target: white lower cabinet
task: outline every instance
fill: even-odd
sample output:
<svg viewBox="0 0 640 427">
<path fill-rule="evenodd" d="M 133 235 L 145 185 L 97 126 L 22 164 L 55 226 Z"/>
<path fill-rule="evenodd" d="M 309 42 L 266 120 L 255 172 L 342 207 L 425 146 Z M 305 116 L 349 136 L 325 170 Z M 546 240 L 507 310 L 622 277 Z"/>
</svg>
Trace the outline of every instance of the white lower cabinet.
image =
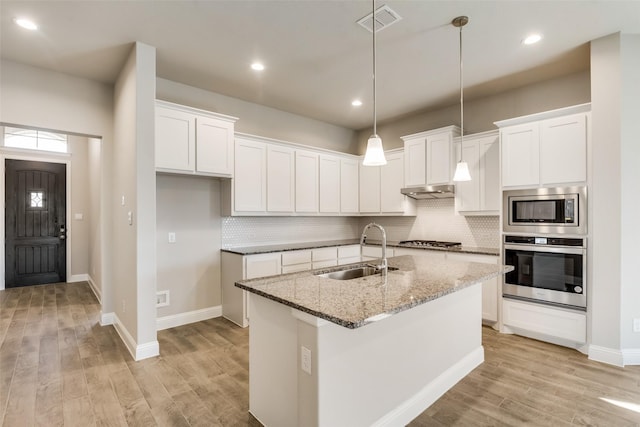
<svg viewBox="0 0 640 427">
<path fill-rule="evenodd" d="M 222 316 L 242 327 L 247 327 L 249 323 L 249 312 L 247 292 L 234 286 L 237 281 L 281 274 L 281 253 L 274 253 L 251 255 L 246 256 L 224 252 L 221 253 L 222 272 L 221 276 L 222 282 Z"/>
<path fill-rule="evenodd" d="M 327 248 L 320 248 L 312 250 L 312 265 L 313 269 L 337 266 L 337 247 L 329 247 Z"/>
<path fill-rule="evenodd" d="M 351 245 L 349 246 L 341 246 L 337 248 L 338 254 L 338 265 L 342 265 L 347 264 L 359 262 L 361 261 L 361 249 L 360 245 Z"/>
<path fill-rule="evenodd" d="M 497 277 L 487 281 L 482 284 L 482 317 L 484 322 L 493 324 L 498 321 L 498 304 L 500 296 L 499 289 L 499 278 Z M 447 252 L 447 260 L 494 264 L 498 265 L 499 257 L 490 255 L 459 253 Z"/>
<path fill-rule="evenodd" d="M 311 262 L 311 250 L 300 250 L 298 251 L 288 251 L 282 253 L 282 274 L 284 274 L 311 270 L 312 267 Z"/>
<path fill-rule="evenodd" d="M 560 308 L 512 300 L 504 298 L 502 306 L 503 310 L 503 324 L 508 330 L 527 336 L 564 345 L 575 347 L 586 342 L 586 313 Z"/>
<path fill-rule="evenodd" d="M 361 253 L 362 261 L 366 261 L 370 260 L 379 259 L 382 257 L 382 246 L 362 246 L 362 251 Z M 394 248 L 386 247 L 386 257 L 389 258 L 394 256 Z"/>
</svg>

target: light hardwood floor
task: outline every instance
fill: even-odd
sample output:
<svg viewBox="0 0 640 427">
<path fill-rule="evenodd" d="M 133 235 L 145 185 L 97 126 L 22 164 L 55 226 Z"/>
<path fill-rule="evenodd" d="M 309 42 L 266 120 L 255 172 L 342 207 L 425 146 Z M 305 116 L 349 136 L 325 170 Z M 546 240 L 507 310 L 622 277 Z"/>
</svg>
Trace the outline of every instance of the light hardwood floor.
<svg viewBox="0 0 640 427">
<path fill-rule="evenodd" d="M 248 413 L 248 331 L 219 318 L 158 332 L 161 357 L 134 362 L 113 328 L 99 326 L 100 306 L 86 283 L 36 286 L 0 291 L 0 424 L 7 427 L 36 425 L 63 426 L 261 426 Z M 589 361 L 584 355 L 572 350 L 516 336 L 502 335 L 484 327 L 483 338 L 486 361 L 412 422 L 411 426 L 552 426 L 573 425 L 640 426 L 640 366 L 618 368 Z M 635 406 L 635 410 L 622 408 L 611 402 L 625 402 Z"/>
</svg>

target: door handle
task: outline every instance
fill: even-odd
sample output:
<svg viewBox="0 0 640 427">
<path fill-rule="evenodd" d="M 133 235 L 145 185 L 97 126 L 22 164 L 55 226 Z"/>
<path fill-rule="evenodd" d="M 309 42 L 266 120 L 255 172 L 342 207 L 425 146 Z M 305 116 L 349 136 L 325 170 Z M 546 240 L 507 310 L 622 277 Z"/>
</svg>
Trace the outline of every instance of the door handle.
<svg viewBox="0 0 640 427">
<path fill-rule="evenodd" d="M 60 226 L 60 231 L 59 236 L 60 240 L 65 240 L 66 238 L 66 233 L 65 226 L 63 225 Z"/>
</svg>

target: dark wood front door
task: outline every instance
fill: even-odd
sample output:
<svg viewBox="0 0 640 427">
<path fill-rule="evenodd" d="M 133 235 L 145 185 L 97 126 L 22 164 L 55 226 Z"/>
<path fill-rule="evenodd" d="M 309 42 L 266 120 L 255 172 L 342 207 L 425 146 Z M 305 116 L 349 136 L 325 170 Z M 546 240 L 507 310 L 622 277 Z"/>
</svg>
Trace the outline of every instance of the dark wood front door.
<svg viewBox="0 0 640 427">
<path fill-rule="evenodd" d="M 7 288 L 38 284 L 66 282 L 66 164 L 5 159 L 5 284 Z"/>
</svg>

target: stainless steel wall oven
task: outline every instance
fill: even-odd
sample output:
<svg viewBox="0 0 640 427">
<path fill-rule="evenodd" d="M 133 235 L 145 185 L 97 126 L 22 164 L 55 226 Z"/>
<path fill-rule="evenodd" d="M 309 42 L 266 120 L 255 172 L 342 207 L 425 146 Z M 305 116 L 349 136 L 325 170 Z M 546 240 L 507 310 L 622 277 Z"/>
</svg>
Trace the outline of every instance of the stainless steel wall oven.
<svg viewBox="0 0 640 427">
<path fill-rule="evenodd" d="M 525 236 L 504 235 L 504 264 L 515 266 L 514 270 L 505 275 L 503 287 L 503 296 L 509 298 L 520 299 L 577 309 L 586 310 L 587 297 L 586 292 L 586 239 L 580 238 Z"/>
</svg>

